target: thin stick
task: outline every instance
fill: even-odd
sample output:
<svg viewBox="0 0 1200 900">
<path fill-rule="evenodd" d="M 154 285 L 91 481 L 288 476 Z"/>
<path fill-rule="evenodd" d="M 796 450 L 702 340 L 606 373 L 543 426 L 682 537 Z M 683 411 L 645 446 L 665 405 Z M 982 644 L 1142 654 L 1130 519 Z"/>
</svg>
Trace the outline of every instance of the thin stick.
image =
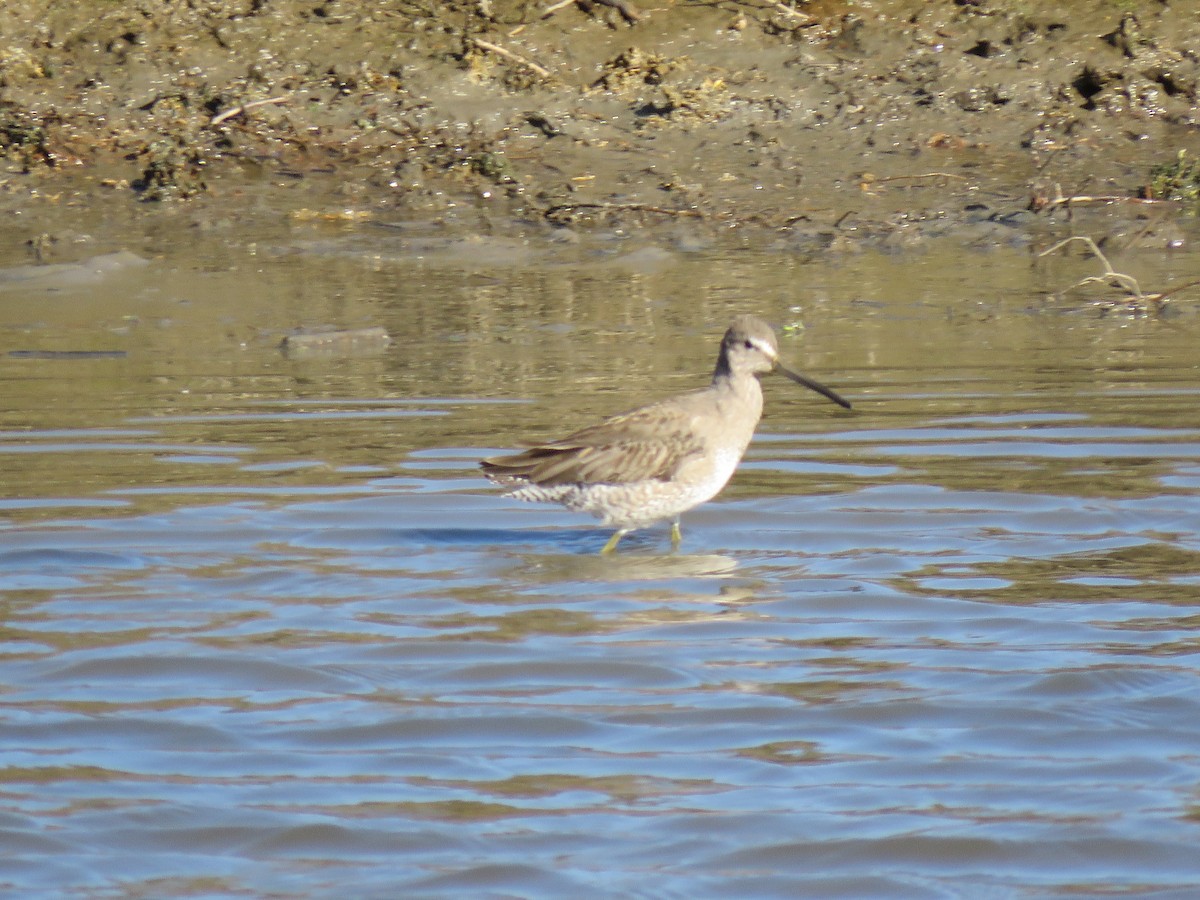
<svg viewBox="0 0 1200 900">
<path fill-rule="evenodd" d="M 1061 196 L 1052 199 L 1044 200 L 1040 198 L 1030 206 L 1036 211 L 1040 211 L 1062 205 L 1068 206 L 1086 203 L 1128 203 L 1144 205 L 1152 205 L 1178 202 L 1164 199 L 1126 197 L 1128 196 L 1106 195 L 1094 196 L 1079 195 L 1067 197 Z"/>
<path fill-rule="evenodd" d="M 812 20 L 812 16 L 808 14 L 800 12 L 787 6 L 781 0 L 777 0 L 772 5 L 780 12 L 798 18 L 802 18 L 808 20 Z"/>
<path fill-rule="evenodd" d="M 1171 296 L 1185 289 L 1200 285 L 1200 280 L 1194 280 L 1170 286 L 1163 291 L 1156 294 L 1148 295 L 1148 298 L 1161 305 Z"/>
<path fill-rule="evenodd" d="M 555 3 L 545 9 L 542 14 L 541 18 L 548 18 L 560 10 L 575 3 L 577 0 L 560 0 L 560 2 Z"/>
<path fill-rule="evenodd" d="M 285 103 L 289 98 L 289 95 L 274 97 L 248 102 L 242 105 L 231 108 L 213 117 L 210 121 L 210 126 L 215 126 L 220 124 L 228 119 L 246 112 L 252 109 L 260 106 Z"/>
<path fill-rule="evenodd" d="M 1080 241 L 1086 244 L 1094 255 L 1101 261 L 1105 268 L 1104 276 L 1088 276 L 1065 290 L 1070 290 L 1093 283 L 1103 283 L 1120 287 L 1140 300 L 1146 299 L 1136 279 L 1131 276 L 1115 271 L 1109 261 L 1092 239 L 1086 236 L 1077 235 L 1064 239 L 1038 255 L 1043 257 L 1055 252 L 1066 245 L 1074 241 Z"/>
<path fill-rule="evenodd" d="M 494 53 L 525 67 L 544 78 L 552 77 L 551 71 L 531 61 L 500 46 L 479 38 L 471 38 L 472 42 L 481 49 Z"/>
</svg>

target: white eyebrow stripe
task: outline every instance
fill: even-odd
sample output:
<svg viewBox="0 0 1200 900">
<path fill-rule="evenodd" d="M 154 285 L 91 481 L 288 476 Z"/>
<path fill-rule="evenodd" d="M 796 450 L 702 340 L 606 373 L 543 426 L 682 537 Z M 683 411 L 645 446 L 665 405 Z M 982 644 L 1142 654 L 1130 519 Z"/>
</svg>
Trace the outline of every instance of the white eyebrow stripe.
<svg viewBox="0 0 1200 900">
<path fill-rule="evenodd" d="M 765 355 L 773 359 L 777 357 L 777 352 L 767 344 L 759 339 L 751 338 L 751 342 L 755 347 L 757 349 Z"/>
</svg>

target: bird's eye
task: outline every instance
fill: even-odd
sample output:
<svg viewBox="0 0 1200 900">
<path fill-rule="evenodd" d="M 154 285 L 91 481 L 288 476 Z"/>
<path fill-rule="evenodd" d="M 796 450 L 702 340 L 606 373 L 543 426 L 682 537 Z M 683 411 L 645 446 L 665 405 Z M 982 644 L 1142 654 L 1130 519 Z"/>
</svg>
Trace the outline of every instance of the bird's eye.
<svg viewBox="0 0 1200 900">
<path fill-rule="evenodd" d="M 753 349 L 753 344 L 751 340 L 746 340 L 742 343 L 745 349 Z"/>
</svg>

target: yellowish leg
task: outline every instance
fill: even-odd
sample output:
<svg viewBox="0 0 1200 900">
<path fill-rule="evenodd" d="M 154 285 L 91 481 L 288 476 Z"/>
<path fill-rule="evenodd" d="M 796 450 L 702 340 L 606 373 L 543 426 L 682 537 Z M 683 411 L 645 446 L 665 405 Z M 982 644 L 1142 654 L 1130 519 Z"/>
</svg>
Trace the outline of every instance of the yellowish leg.
<svg viewBox="0 0 1200 900">
<path fill-rule="evenodd" d="M 628 531 L 628 529 L 619 529 L 610 538 L 601 551 L 601 555 L 607 555 L 614 552 L 620 540 Z"/>
<path fill-rule="evenodd" d="M 678 549 L 682 541 L 682 535 L 679 521 L 677 520 L 672 523 L 670 533 L 671 541 L 673 549 Z"/>
</svg>

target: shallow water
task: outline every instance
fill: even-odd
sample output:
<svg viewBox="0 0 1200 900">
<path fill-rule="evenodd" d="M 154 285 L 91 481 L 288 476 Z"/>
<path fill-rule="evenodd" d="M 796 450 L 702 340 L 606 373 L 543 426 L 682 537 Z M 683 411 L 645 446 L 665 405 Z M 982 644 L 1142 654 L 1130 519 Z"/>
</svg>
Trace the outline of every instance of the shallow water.
<svg viewBox="0 0 1200 900">
<path fill-rule="evenodd" d="M 0 885 L 13 896 L 468 896 L 825 897 L 1196 896 L 1200 876 L 1200 380 L 1196 315 L 1188 304 L 1159 319 L 1047 295 L 1096 270 L 1083 258 L 1033 262 L 1025 249 L 807 258 L 784 246 L 753 251 L 677 234 L 650 248 L 629 240 L 455 239 L 430 230 L 284 223 L 250 241 L 228 227 L 172 243 L 171 231 L 127 235 L 126 248 L 151 261 L 88 278 L 7 285 L 0 302 L 0 374 L 0 583 L 6 639 L 0 651 Z M 778 378 L 767 383 L 767 415 L 744 466 L 721 497 L 684 518 L 684 547 L 672 555 L 664 528 L 629 536 L 613 559 L 596 555 L 608 533 L 568 512 L 507 501 L 475 474 L 478 457 L 704 381 L 724 323 L 741 310 L 799 326 L 781 339 L 785 358 L 855 401 L 849 414 Z M 298 326 L 386 327 L 395 345 L 289 356 L 277 344 Z M 1134 257 L 1146 285 L 1196 277 L 1196 255 Z"/>
</svg>

